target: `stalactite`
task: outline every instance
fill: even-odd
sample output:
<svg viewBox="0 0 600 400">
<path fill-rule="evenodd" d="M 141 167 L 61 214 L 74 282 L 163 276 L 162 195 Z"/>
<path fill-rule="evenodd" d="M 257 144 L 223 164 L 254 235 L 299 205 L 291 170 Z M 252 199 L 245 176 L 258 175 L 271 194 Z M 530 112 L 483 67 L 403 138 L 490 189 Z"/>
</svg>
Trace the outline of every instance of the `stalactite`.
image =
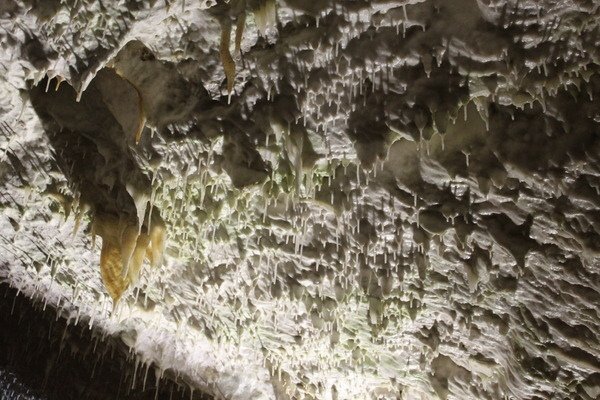
<svg viewBox="0 0 600 400">
<path fill-rule="evenodd" d="M 113 300 L 115 306 L 127 288 L 136 282 L 139 276 L 144 258 L 148 258 L 152 266 L 156 266 L 161 261 L 165 238 L 165 227 L 157 213 L 152 215 L 152 226 L 149 232 L 144 231 L 138 232 L 137 223 L 111 215 L 97 214 L 96 214 L 93 221 L 94 231 L 103 239 L 100 262 L 102 279 L 107 290 Z"/>
<path fill-rule="evenodd" d="M 231 28 L 231 21 L 228 19 L 224 19 L 226 20 L 221 21 L 221 31 L 220 54 L 221 62 L 223 66 L 227 82 L 227 92 L 230 93 L 232 92 L 235 80 L 235 63 L 230 52 L 229 48 L 230 44 Z"/>
<path fill-rule="evenodd" d="M 241 56 L 241 46 L 246 23 L 246 14 L 247 13 L 243 12 L 238 16 L 236 25 L 235 44 L 235 50 L 234 54 L 237 56 Z"/>
<path fill-rule="evenodd" d="M 256 24 L 259 31 L 262 36 L 266 36 L 268 29 L 275 27 L 277 22 L 277 11 L 276 0 L 259 0 L 260 5 L 253 10 Z"/>
</svg>

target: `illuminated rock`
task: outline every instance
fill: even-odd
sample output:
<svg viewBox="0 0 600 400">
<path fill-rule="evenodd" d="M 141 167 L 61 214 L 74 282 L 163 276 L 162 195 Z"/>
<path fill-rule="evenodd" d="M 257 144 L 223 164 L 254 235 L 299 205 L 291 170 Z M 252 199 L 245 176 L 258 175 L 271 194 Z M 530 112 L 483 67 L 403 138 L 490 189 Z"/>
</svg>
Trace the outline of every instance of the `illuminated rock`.
<svg viewBox="0 0 600 400">
<path fill-rule="evenodd" d="M 305 399 L 432 398 L 469 399 L 598 398 L 600 356 L 598 303 L 600 147 L 598 36 L 600 9 L 591 1 L 426 0 L 422 1 L 180 1 L 97 2 L 81 0 L 71 5 L 15 0 L 0 7 L 0 128 L 0 277 L 29 297 L 42 298 L 64 318 L 80 321 L 122 339 L 136 358 L 198 391 L 229 399 Z"/>
</svg>

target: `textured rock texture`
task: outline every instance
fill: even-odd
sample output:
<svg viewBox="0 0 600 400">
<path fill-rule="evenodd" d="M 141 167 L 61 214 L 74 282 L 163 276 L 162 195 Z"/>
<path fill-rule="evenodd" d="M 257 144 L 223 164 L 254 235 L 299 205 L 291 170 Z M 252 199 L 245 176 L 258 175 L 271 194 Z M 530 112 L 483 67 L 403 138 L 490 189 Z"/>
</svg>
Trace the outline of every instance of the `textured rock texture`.
<svg viewBox="0 0 600 400">
<path fill-rule="evenodd" d="M 282 0 L 178 1 L 4 0 L 0 2 L 0 278 L 29 297 L 40 299 L 71 324 L 84 323 L 108 336 L 122 340 L 136 359 L 196 390 L 227 399 L 593 399 L 600 398 L 600 212 L 600 35 L 600 4 L 591 0 Z"/>
</svg>

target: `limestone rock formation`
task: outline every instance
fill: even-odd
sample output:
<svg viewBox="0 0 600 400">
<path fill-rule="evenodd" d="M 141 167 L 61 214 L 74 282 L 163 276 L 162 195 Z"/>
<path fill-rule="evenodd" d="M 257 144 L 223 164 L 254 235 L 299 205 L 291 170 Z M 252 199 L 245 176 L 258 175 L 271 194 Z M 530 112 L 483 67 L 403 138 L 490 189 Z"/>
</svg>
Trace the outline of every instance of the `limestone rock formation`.
<svg viewBox="0 0 600 400">
<path fill-rule="evenodd" d="M 226 399 L 595 399 L 600 397 L 600 106 L 600 4 L 587 0 L 0 0 L 0 282 L 54 310 L 61 322 L 86 325 L 100 336 L 124 343 L 120 351 L 189 391 Z M 0 386 L 9 377 L 0 364 Z"/>
</svg>

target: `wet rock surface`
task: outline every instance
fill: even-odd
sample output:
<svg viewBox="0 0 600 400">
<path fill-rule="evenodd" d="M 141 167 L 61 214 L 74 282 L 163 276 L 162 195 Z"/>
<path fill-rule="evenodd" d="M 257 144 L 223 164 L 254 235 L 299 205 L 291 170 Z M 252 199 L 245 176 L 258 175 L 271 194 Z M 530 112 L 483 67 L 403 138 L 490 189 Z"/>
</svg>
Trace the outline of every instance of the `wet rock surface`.
<svg viewBox="0 0 600 400">
<path fill-rule="evenodd" d="M 185 1 L 41 2 L 13 0 L 1 4 L 0 111 L 2 134 L 0 138 L 0 278 L 29 297 L 40 297 L 64 319 L 86 318 L 91 326 L 122 339 L 139 361 L 179 374 L 194 389 L 229 399 L 293 398 L 594 399 L 600 396 L 599 291 L 600 117 L 599 6 L 593 1 L 462 0 L 456 1 Z M 99 265 L 109 265 L 115 281 L 133 265 L 141 268 L 114 297 Z M 157 220 L 166 235 L 164 257 L 146 243 Z M 94 242 L 98 217 L 112 228 Z M 103 264 L 100 256 L 110 235 L 112 262 Z"/>
</svg>

